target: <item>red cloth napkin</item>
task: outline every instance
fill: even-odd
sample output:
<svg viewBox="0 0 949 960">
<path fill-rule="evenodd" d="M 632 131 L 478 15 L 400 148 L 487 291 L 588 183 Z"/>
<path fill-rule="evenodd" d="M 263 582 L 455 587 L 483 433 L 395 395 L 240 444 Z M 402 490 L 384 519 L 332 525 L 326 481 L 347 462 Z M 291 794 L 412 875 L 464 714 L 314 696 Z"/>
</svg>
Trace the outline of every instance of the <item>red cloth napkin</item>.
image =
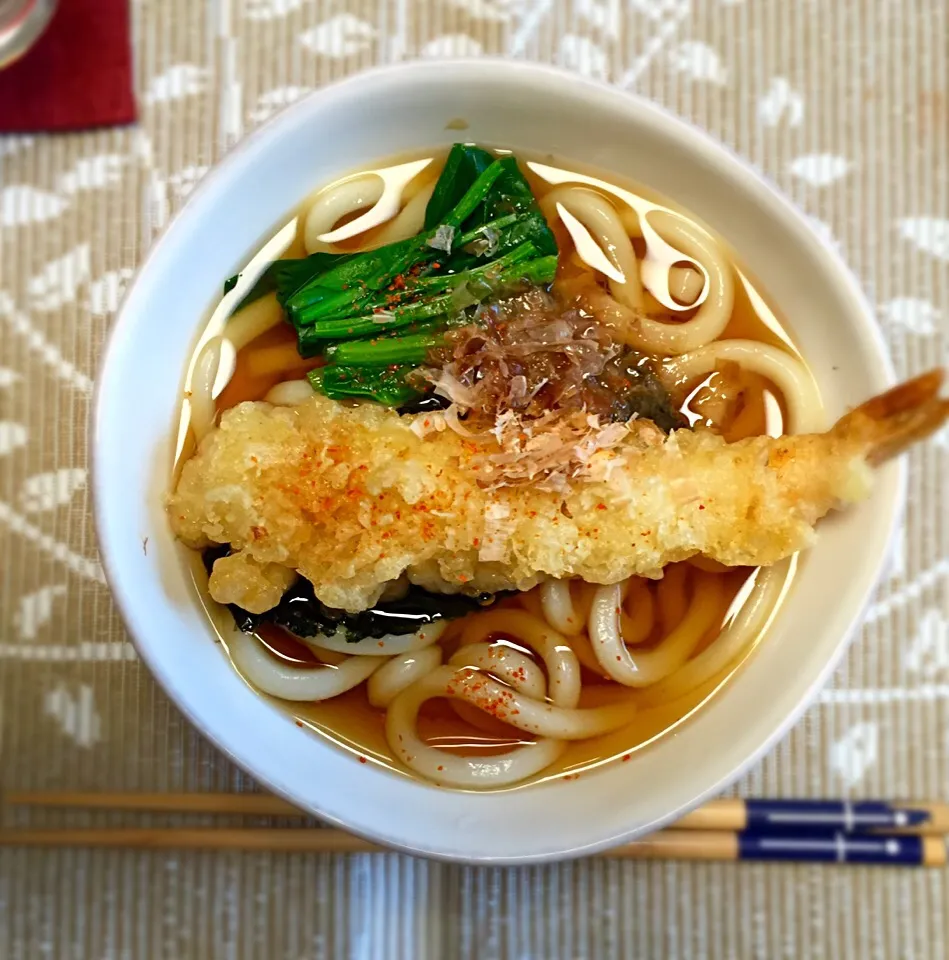
<svg viewBox="0 0 949 960">
<path fill-rule="evenodd" d="M 60 0 L 59 6 L 46 30 L 34 46 L 18 61 L 0 72 L 0 132 L 15 132 L 65 130 L 131 123 L 137 115 L 133 93 L 128 2 L 124 0 Z"/>
</svg>

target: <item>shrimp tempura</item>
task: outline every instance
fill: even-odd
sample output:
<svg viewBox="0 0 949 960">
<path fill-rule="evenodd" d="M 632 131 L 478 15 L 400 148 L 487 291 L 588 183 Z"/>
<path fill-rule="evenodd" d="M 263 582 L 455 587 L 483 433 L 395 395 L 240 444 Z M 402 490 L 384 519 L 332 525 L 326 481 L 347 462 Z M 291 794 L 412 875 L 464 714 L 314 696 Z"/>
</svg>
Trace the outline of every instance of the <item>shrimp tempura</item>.
<svg viewBox="0 0 949 960">
<path fill-rule="evenodd" d="M 298 572 L 313 583 L 316 596 L 328 606 L 358 612 L 377 601 L 385 585 L 406 573 L 414 583 L 442 592 L 526 589 L 551 576 L 612 584 L 633 575 L 659 578 L 665 565 L 699 554 L 727 565 L 769 565 L 813 543 L 815 523 L 830 510 L 865 497 L 871 488 L 872 466 L 934 431 L 949 417 L 949 401 L 937 397 L 943 374 L 935 370 L 877 397 L 845 416 L 827 433 L 778 438 L 756 437 L 730 444 L 710 432 L 677 430 L 665 438 L 647 424 L 633 423 L 622 441 L 592 454 L 586 475 L 558 491 L 527 484 L 488 489 L 476 465 L 484 460 L 484 444 L 447 429 L 428 433 L 415 421 L 440 414 L 403 415 L 371 403 L 347 406 L 316 395 L 293 408 L 247 401 L 226 412 L 185 467 L 167 509 L 179 538 L 196 547 L 229 542 L 235 552 L 216 562 L 209 582 L 212 597 L 258 613 L 273 607 Z"/>
</svg>

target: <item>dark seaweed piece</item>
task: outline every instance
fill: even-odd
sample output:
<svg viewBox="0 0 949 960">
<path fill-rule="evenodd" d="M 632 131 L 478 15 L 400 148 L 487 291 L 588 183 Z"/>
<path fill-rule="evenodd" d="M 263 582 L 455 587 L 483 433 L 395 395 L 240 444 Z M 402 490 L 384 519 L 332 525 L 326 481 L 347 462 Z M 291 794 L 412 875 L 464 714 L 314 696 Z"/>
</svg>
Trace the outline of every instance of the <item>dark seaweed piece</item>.
<svg viewBox="0 0 949 960">
<path fill-rule="evenodd" d="M 437 394 L 431 393 L 426 395 L 420 396 L 403 404 L 398 407 L 397 412 L 401 415 L 408 415 L 429 413 L 446 409 L 451 405 L 451 401 L 447 398 Z"/>
<path fill-rule="evenodd" d="M 402 599 L 378 603 L 368 610 L 353 614 L 327 607 L 315 598 L 311 582 L 301 577 L 287 592 L 276 607 L 262 615 L 261 619 L 270 621 L 299 637 L 330 635 L 341 629 L 345 630 L 347 642 L 354 643 L 367 638 L 378 639 L 387 635 L 402 635 L 414 633 L 422 626 L 444 619 L 454 619 L 493 604 L 497 595 L 483 594 L 476 597 L 431 593 L 413 585 Z"/>
<path fill-rule="evenodd" d="M 327 607 L 315 597 L 312 584 L 301 576 L 286 592 L 277 606 L 262 614 L 253 614 L 233 604 L 227 605 L 239 629 L 247 633 L 254 633 L 262 622 L 272 623 L 299 637 L 310 637 L 335 634 L 339 629 L 345 630 L 347 642 L 355 643 L 367 638 L 378 639 L 387 635 L 404 635 L 414 633 L 424 625 L 445 619 L 455 619 L 491 605 L 507 593 L 490 594 L 484 593 L 474 596 L 432 593 L 414 585 L 403 598 L 378 603 L 368 610 L 353 614 Z M 206 569 L 210 572 L 216 560 L 231 553 L 229 545 L 220 545 L 204 550 L 203 558 Z"/>
<path fill-rule="evenodd" d="M 666 433 L 688 426 L 688 422 L 675 406 L 668 392 L 646 358 L 634 351 L 628 351 L 611 360 L 603 372 L 597 379 L 614 395 L 610 417 L 612 421 L 625 422 L 635 417 L 649 420 Z"/>
</svg>

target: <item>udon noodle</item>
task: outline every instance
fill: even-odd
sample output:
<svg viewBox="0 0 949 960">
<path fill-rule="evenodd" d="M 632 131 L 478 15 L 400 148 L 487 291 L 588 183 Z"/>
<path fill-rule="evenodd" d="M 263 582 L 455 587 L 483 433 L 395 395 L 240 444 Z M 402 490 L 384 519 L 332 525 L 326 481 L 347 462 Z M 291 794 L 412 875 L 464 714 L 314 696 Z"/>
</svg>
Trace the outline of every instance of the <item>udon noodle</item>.
<svg viewBox="0 0 949 960">
<path fill-rule="evenodd" d="M 680 722 L 727 680 L 767 628 L 790 581 L 793 560 L 760 569 L 726 568 L 699 556 L 667 566 L 660 581 L 633 577 L 611 585 L 552 580 L 459 619 L 434 622 L 417 631 L 349 642 L 341 633 L 297 638 L 275 626 L 241 634 L 218 607 L 215 616 L 235 668 L 258 690 L 287 704 L 294 716 L 362 755 L 443 785 L 471 789 L 507 787 L 542 777 L 574 774 L 593 763 L 624 756 Z M 772 312 L 722 242 L 696 220 L 608 177 L 527 162 L 522 169 L 559 243 L 559 266 L 553 291 L 608 329 L 617 342 L 649 356 L 691 426 L 722 433 L 730 442 L 755 434 L 810 431 L 823 428 L 821 401 L 808 371 Z M 294 408 L 314 395 L 305 374 L 321 361 L 301 358 L 274 293 L 246 305 L 199 344 L 187 389 L 194 440 L 207 436 L 219 412 L 247 399 Z M 294 228 L 286 234 L 286 257 L 371 250 L 420 233 L 444 156 L 349 176 L 316 192 L 300 209 Z M 393 583 L 394 596 L 407 585 Z"/>
</svg>

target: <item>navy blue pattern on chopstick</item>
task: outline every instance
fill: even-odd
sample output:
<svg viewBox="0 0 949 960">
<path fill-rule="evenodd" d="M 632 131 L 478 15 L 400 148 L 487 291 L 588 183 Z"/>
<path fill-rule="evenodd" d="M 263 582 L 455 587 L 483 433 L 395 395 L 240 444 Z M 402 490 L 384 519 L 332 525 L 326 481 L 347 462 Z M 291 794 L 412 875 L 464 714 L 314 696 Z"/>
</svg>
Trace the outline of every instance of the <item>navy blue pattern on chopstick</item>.
<svg viewBox="0 0 949 960">
<path fill-rule="evenodd" d="M 813 834 L 781 834 L 745 831 L 738 834 L 739 845 L 738 860 L 828 862 L 915 866 L 926 865 L 923 838 L 913 835 L 902 836 L 863 834 L 851 834 L 840 831 L 823 835 Z"/>
<path fill-rule="evenodd" d="M 902 807 L 881 801 L 857 801 L 763 800 L 746 800 L 747 829 L 793 830 L 800 828 L 834 830 L 838 829 L 852 833 L 884 829 L 898 829 L 922 826 L 931 818 L 929 812 L 923 809 Z"/>
</svg>

